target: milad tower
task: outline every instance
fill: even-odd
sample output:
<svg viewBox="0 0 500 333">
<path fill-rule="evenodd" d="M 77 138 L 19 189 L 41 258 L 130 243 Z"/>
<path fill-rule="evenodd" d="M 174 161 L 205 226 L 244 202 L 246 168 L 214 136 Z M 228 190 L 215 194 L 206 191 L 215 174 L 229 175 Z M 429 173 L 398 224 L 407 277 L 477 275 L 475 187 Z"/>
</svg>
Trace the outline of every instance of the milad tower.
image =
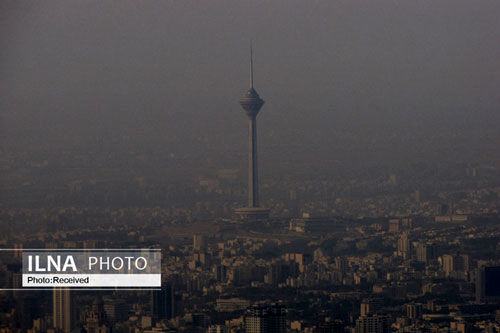
<svg viewBox="0 0 500 333">
<path fill-rule="evenodd" d="M 243 97 L 240 100 L 240 104 L 245 111 L 248 118 L 248 133 L 249 139 L 248 162 L 248 205 L 245 207 L 235 209 L 235 213 L 244 219 L 253 220 L 258 220 L 267 218 L 269 214 L 269 210 L 265 208 L 260 207 L 259 202 L 258 168 L 257 153 L 257 123 L 256 119 L 259 112 L 264 103 L 257 92 L 254 88 L 253 79 L 253 56 L 252 45 L 250 45 L 250 87 Z"/>
</svg>

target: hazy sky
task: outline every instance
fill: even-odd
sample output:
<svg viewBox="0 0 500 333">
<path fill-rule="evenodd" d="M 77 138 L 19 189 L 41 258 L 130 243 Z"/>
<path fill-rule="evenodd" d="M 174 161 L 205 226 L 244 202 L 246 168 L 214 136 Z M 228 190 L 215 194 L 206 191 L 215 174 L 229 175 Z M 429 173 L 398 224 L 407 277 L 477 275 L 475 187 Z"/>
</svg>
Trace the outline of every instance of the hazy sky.
<svg viewBox="0 0 500 333">
<path fill-rule="evenodd" d="M 207 144 L 241 139 L 241 146 L 248 142 L 238 134 L 246 131 L 245 117 L 237 102 L 248 86 L 248 44 L 253 39 L 255 54 L 255 86 L 266 103 L 258 119 L 262 138 L 279 148 L 287 143 L 281 138 L 296 138 L 314 141 L 316 134 L 327 135 L 332 128 L 379 130 L 386 131 L 419 123 L 440 128 L 448 122 L 490 124 L 500 111 L 500 0 L 380 1 L 369 0 L 317 1 L 199 1 L 182 0 L 128 1 L 36 1 L 2 0 L 0 4 L 0 102 L 3 132 L 21 136 L 36 132 L 92 133 L 108 131 L 116 126 L 135 128 L 131 133 L 146 136 L 151 129 L 173 135 L 187 142 L 197 136 Z"/>
</svg>

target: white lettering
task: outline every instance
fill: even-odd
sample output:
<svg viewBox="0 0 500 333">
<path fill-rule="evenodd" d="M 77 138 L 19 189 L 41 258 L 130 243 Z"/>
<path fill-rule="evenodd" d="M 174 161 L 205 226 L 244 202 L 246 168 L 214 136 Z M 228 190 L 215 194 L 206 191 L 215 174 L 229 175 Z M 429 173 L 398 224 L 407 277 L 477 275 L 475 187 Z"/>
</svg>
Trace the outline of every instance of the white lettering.
<svg viewBox="0 0 500 333">
<path fill-rule="evenodd" d="M 36 256 L 35 257 L 35 271 L 39 272 L 43 272 L 47 271 L 44 269 L 46 268 L 40 267 L 40 259 L 38 255 Z"/>
<path fill-rule="evenodd" d="M 53 257 L 49 255 L 47 257 L 47 271 L 52 271 L 52 267 L 57 271 L 61 271 L 61 260 L 60 256 L 57 256 L 57 261 L 55 261 Z"/>
<path fill-rule="evenodd" d="M 98 261 L 97 257 L 89 257 L 89 270 L 91 270 L 93 265 L 95 265 Z"/>
<path fill-rule="evenodd" d="M 122 258 L 120 257 L 114 257 L 112 261 L 112 265 L 113 269 L 117 270 L 121 270 L 123 268 L 124 262 Z M 120 263 L 119 267 L 115 266 L 115 261 L 119 261 Z"/>
<path fill-rule="evenodd" d="M 131 260 L 135 257 L 132 257 L 128 256 L 123 258 L 127 259 L 127 264 L 128 270 L 131 270 Z"/>
<path fill-rule="evenodd" d="M 39 272 L 44 272 L 48 271 L 49 272 L 54 271 L 58 272 L 62 271 L 66 271 L 70 269 L 75 272 L 77 271 L 76 264 L 74 258 L 70 255 L 66 256 L 64 263 L 61 268 L 61 255 L 54 256 L 48 255 L 46 257 L 46 266 L 43 266 L 39 255 L 34 255 L 34 271 Z M 28 271 L 33 271 L 33 259 L 31 255 L 28 258 Z"/>
<path fill-rule="evenodd" d="M 144 270 L 147 266 L 147 260 L 143 257 L 138 257 L 135 261 L 135 265 L 138 270 Z M 140 261 L 142 258 L 143 263 L 144 263 L 141 269 L 141 267 L 139 267 L 138 261 L 139 263 L 139 259 Z"/>
<path fill-rule="evenodd" d="M 109 265 L 110 265 L 109 261 L 109 257 L 106 257 L 106 261 L 103 261 L 102 257 L 100 257 L 100 269 L 102 272 L 103 268 L 103 263 L 105 264 L 107 268 L 105 269 L 108 270 L 109 270 Z"/>
<path fill-rule="evenodd" d="M 77 270 L 77 269 L 73 256 L 67 256 L 64 264 L 62 269 L 65 271 L 69 268 L 68 267 L 72 269 L 75 273 Z"/>
</svg>

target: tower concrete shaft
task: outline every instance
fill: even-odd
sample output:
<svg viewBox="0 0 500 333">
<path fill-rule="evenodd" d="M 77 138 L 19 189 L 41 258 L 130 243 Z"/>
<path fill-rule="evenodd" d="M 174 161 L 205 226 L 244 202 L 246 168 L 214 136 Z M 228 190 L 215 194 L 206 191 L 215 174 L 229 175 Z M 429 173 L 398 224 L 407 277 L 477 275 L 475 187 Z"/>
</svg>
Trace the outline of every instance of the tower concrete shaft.
<svg viewBox="0 0 500 333">
<path fill-rule="evenodd" d="M 248 207 L 259 207 L 259 200 L 258 177 L 258 172 L 257 149 L 257 130 L 256 115 L 248 118 L 249 130 L 249 149 L 248 172 Z"/>
</svg>

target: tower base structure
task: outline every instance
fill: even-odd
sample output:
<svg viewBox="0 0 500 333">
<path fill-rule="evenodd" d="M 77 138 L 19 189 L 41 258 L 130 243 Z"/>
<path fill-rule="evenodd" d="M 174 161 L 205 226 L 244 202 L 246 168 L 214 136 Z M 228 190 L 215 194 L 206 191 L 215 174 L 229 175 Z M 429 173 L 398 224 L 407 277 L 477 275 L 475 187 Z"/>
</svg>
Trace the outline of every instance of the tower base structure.
<svg viewBox="0 0 500 333">
<path fill-rule="evenodd" d="M 255 221 L 266 220 L 268 219 L 270 210 L 266 208 L 256 207 L 242 207 L 240 208 L 235 208 L 234 212 L 240 219 L 248 221 Z"/>
</svg>

